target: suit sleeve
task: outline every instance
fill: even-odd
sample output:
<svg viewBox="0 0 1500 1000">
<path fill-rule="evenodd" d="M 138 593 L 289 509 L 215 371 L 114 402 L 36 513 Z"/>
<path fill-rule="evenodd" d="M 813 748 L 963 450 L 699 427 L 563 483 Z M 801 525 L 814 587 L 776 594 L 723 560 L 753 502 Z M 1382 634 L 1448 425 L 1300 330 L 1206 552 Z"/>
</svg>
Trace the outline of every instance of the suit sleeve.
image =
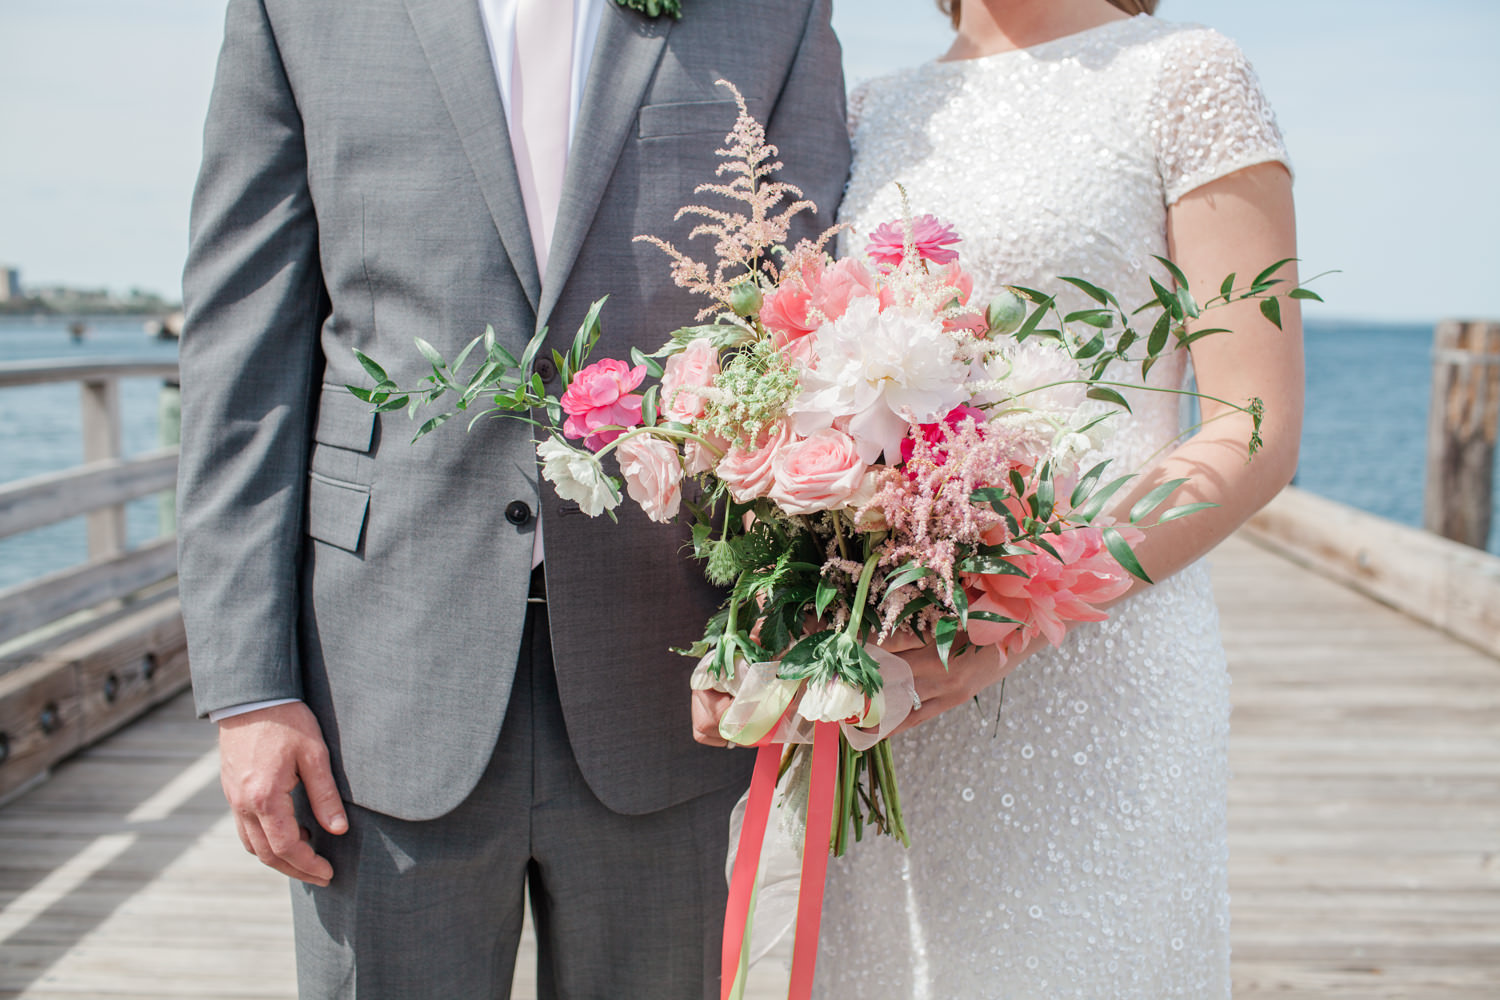
<svg viewBox="0 0 1500 1000">
<path fill-rule="evenodd" d="M 322 372 L 318 332 L 328 308 L 318 258 L 318 233 L 309 187 L 302 121 L 263 0 L 231 0 L 205 129 L 203 161 L 193 202 L 184 286 L 186 318 L 181 345 L 182 437 L 179 473 L 179 580 L 198 710 L 203 714 L 229 705 L 302 696 L 294 644 L 311 401 Z"/>
<path fill-rule="evenodd" d="M 792 238 L 814 236 L 833 224 L 849 173 L 850 153 L 844 80 L 841 65 L 841 47 L 831 27 L 831 0 L 813 0 L 795 57 L 767 122 L 768 141 L 776 144 L 787 167 L 782 179 L 795 183 L 818 208 L 816 224 L 804 220 L 805 231 L 793 231 Z"/>
</svg>

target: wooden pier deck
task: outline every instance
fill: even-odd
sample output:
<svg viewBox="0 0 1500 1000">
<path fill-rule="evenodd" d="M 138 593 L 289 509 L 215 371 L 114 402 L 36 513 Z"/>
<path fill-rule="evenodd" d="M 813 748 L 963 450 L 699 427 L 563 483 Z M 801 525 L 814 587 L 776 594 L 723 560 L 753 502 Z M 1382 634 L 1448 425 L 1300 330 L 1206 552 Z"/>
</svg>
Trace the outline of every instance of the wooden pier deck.
<svg viewBox="0 0 1500 1000">
<path fill-rule="evenodd" d="M 1237 537 L 1219 549 L 1214 564 L 1234 680 L 1231 810 L 1234 976 L 1237 997 L 1445 1000 L 1500 997 L 1500 661 Z M 289 998 L 295 995 L 285 881 L 258 866 L 239 849 L 218 789 L 211 731 L 180 698 L 58 768 L 51 779 L 0 810 L 0 997 L 69 1000 L 85 998 Z M 759 972 L 755 1000 L 777 996 L 775 968 Z M 515 996 L 531 999 L 534 988 L 522 981 Z"/>
</svg>

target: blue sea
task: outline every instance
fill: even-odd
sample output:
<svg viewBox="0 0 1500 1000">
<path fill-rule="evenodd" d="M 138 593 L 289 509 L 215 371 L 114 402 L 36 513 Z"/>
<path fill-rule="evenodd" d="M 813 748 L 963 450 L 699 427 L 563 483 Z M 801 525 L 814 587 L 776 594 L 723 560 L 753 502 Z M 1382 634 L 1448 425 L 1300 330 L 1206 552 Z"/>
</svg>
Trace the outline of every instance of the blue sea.
<svg viewBox="0 0 1500 1000">
<path fill-rule="evenodd" d="M 1421 525 L 1431 367 L 1432 326 L 1309 320 L 1307 326 L 1308 390 L 1305 431 L 1297 482 L 1298 486 L 1405 524 Z M 81 461 L 78 390 L 72 382 L 48 386 L 0 389 L 0 483 L 66 468 Z M 150 339 L 139 320 L 93 320 L 82 342 L 73 343 L 64 320 L 0 317 L 0 362 L 49 358 L 174 356 L 175 343 Z M 82 518 L 0 541 L 0 589 L 82 562 L 87 557 Z M 158 448 L 157 411 L 160 379 L 135 379 L 122 382 L 123 439 L 126 455 Z M 160 534 L 157 501 L 145 499 L 129 505 L 128 540 L 135 546 Z M 1492 532 L 1489 550 L 1500 552 L 1500 532 Z"/>
</svg>

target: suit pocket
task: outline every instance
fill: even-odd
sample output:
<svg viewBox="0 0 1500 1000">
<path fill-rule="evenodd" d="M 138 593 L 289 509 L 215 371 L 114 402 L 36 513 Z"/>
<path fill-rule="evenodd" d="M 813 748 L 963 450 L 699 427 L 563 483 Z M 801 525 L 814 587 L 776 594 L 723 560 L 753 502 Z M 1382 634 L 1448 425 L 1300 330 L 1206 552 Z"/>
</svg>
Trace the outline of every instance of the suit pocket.
<svg viewBox="0 0 1500 1000">
<path fill-rule="evenodd" d="M 376 415 L 369 404 L 360 400 L 342 386 L 325 385 L 321 393 L 314 440 L 318 443 L 368 454 L 373 444 Z"/>
<path fill-rule="evenodd" d="M 708 134 L 725 135 L 733 129 L 739 109 L 733 100 L 717 101 L 667 103 L 644 105 L 638 111 L 638 137 L 644 139 L 679 135 Z M 749 103 L 751 114 L 758 114 L 755 104 Z"/>
<path fill-rule="evenodd" d="M 355 484 L 340 482 L 314 473 L 309 475 L 308 490 L 308 534 L 314 538 L 350 552 L 359 552 L 369 506 L 369 490 Z"/>
</svg>

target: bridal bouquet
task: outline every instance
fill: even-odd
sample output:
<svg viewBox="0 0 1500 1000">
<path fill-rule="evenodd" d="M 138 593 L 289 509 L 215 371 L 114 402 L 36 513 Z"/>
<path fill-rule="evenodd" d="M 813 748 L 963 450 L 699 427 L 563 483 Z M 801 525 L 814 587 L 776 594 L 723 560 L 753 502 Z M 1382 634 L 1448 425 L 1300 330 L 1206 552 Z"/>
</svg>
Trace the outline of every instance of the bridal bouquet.
<svg viewBox="0 0 1500 1000">
<path fill-rule="evenodd" d="M 593 361 L 603 301 L 595 303 L 567 353 L 553 352 L 565 391 L 553 398 L 531 370 L 543 333 L 516 359 L 488 331 L 451 364 L 420 340 L 433 371 L 419 390 L 400 390 L 373 359 L 359 358 L 377 385 L 350 390 L 380 410 L 417 409 L 447 395 L 459 412 L 487 399 L 490 412 L 535 423 L 542 476 L 590 516 L 613 512 L 627 494 L 652 520 L 690 519 L 694 553 L 728 596 L 698 642 L 682 652 L 698 660 L 692 684 L 735 696 L 720 731 L 732 743 L 762 746 L 739 856 L 757 857 L 773 788 L 808 746 L 804 885 L 821 885 L 821 865 L 870 826 L 908 842 L 886 737 L 918 703 L 906 663 L 879 645 L 898 633 L 934 644 L 942 660 L 977 645 L 1007 656 L 1040 635 L 1057 644 L 1071 623 L 1104 619 L 1099 608 L 1146 574 L 1130 549 L 1147 527 L 1189 514 L 1203 504 L 1162 508 L 1183 480 L 1162 483 L 1115 523 L 1104 510 L 1129 478 L 1088 459 L 1160 356 L 1210 331 L 1184 329 L 1206 306 L 1255 296 L 1272 317 L 1277 264 L 1240 289 L 1230 276 L 1214 303 L 1195 304 L 1179 271 L 1164 259 L 1178 286 L 1130 312 L 1110 292 L 1078 278 L 1063 279 L 1091 299 L 1091 308 L 1062 314 L 1053 296 L 1028 288 L 1007 289 L 981 307 L 954 248 L 959 235 L 931 215 L 892 220 L 869 234 L 863 253 L 834 261 L 827 246 L 835 231 L 788 247 L 789 220 L 811 206 L 792 185 L 776 180 L 775 151 L 735 90 L 741 113 L 720 154 L 719 179 L 699 188 L 728 207 L 686 206 L 680 213 L 702 220 L 690 236 L 713 238 L 716 261 L 704 263 L 659 238 L 677 284 L 706 302 L 694 325 L 671 332 L 656 352 Z M 754 861 L 736 868 L 734 898 L 747 907 Z M 477 347 L 484 360 L 467 379 L 457 373 Z M 421 424 L 418 438 L 451 417 L 451 411 Z M 682 485 L 691 478 L 701 487 L 689 503 Z M 1236 406 L 1260 421 L 1260 403 Z"/>
</svg>

